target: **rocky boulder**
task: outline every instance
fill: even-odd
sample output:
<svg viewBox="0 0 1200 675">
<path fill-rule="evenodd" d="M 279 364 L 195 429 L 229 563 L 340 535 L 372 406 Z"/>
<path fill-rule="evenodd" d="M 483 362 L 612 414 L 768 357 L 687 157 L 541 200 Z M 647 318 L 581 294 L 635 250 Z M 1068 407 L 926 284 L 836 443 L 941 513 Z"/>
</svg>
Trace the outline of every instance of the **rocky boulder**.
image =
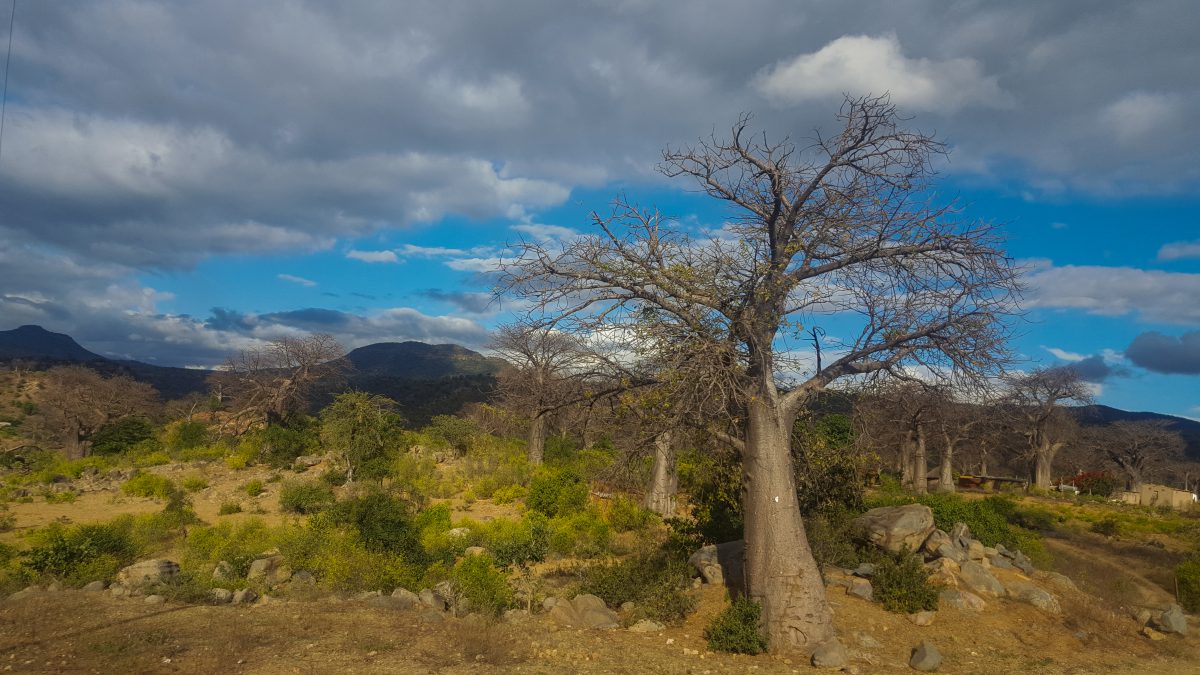
<svg viewBox="0 0 1200 675">
<path fill-rule="evenodd" d="M 283 555 L 273 555 L 257 559 L 251 563 L 247 577 L 247 581 L 254 582 L 262 582 L 270 586 L 278 585 L 289 580 L 292 575 L 291 569 L 286 564 Z"/>
<path fill-rule="evenodd" d="M 819 668 L 840 669 L 846 666 L 849 662 L 849 656 L 845 647 L 835 637 L 819 645 L 813 652 L 811 661 L 813 666 Z"/>
<path fill-rule="evenodd" d="M 899 552 L 905 548 L 914 551 L 918 550 L 935 529 L 932 511 L 929 507 L 919 504 L 910 504 L 901 506 L 874 508 L 853 521 L 854 526 L 865 540 L 889 552 Z"/>
<path fill-rule="evenodd" d="M 140 587 L 169 580 L 179 574 L 180 566 L 175 562 L 165 559 L 152 559 L 138 562 L 124 568 L 117 573 L 116 582 L 127 587 Z"/>
<path fill-rule="evenodd" d="M 928 641 L 923 641 L 914 649 L 908 665 L 915 670 L 923 672 L 931 672 L 936 670 L 941 665 L 942 657 L 940 653 L 933 644 Z"/>
<path fill-rule="evenodd" d="M 1008 583 L 1006 590 L 1008 597 L 1014 600 L 1032 605 L 1044 611 L 1054 614 L 1061 614 L 1061 609 L 1057 599 L 1052 595 L 1035 584 L 1027 581 L 1013 580 Z"/>
<path fill-rule="evenodd" d="M 985 601 L 977 595 L 968 591 L 953 589 L 949 589 L 939 592 L 939 601 L 946 606 L 963 611 L 972 611 L 976 612 L 983 611 L 986 606 Z"/>
<path fill-rule="evenodd" d="M 1187 619 L 1183 612 L 1182 608 L 1176 604 L 1172 604 L 1159 616 L 1155 618 L 1153 622 L 1158 630 L 1164 633 L 1171 633 L 1181 635 L 1186 635 L 1188 631 Z"/>
<path fill-rule="evenodd" d="M 715 545 L 706 545 L 691 555 L 688 562 L 699 574 L 706 584 L 725 585 L 740 592 L 743 575 L 745 548 L 743 539 Z"/>
<path fill-rule="evenodd" d="M 571 602 L 559 601 L 549 610 L 549 617 L 558 624 L 578 628 L 601 629 L 611 629 L 619 627 L 619 616 L 607 607 L 603 601 L 596 596 L 588 594 L 582 594 L 576 596 Z"/>
<path fill-rule="evenodd" d="M 409 610 L 416 609 L 421 603 L 418 595 L 404 588 L 396 588 L 390 596 L 397 601 L 395 605 L 398 609 Z"/>
<path fill-rule="evenodd" d="M 959 577 L 968 590 L 980 595 L 995 597 L 1001 597 L 1005 595 L 1005 587 L 979 563 L 972 561 L 967 561 L 960 565 Z"/>
</svg>

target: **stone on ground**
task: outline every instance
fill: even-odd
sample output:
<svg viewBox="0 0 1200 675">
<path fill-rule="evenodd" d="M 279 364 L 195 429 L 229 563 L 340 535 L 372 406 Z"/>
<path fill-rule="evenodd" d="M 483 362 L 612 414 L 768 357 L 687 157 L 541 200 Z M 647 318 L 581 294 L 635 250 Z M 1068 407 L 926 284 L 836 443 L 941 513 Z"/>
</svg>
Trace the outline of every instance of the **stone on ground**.
<svg viewBox="0 0 1200 675">
<path fill-rule="evenodd" d="M 1005 588 L 999 581 L 980 564 L 974 561 L 967 561 L 960 565 L 959 576 L 965 586 L 974 593 L 987 596 L 998 597 L 1005 595 Z"/>
<path fill-rule="evenodd" d="M 870 543 L 890 552 L 900 552 L 904 547 L 912 551 L 917 551 L 934 530 L 933 514 L 929 507 L 919 504 L 911 504 L 900 506 L 874 508 L 854 520 L 854 525 Z"/>
<path fill-rule="evenodd" d="M 178 575 L 180 568 L 178 564 L 166 559 L 153 559 L 138 562 L 124 568 L 117 573 L 116 581 L 126 586 L 137 587 L 165 581 Z"/>
<path fill-rule="evenodd" d="M 143 601 L 147 604 L 162 604 L 165 602 L 165 598 L 160 595 L 153 594 L 145 597 Z"/>
<path fill-rule="evenodd" d="M 1188 631 L 1187 620 L 1180 606 L 1176 604 L 1173 604 L 1159 616 L 1155 622 L 1157 630 L 1167 633 L 1172 633 L 1180 635 L 1186 635 Z"/>
<path fill-rule="evenodd" d="M 226 604 L 232 601 L 234 594 L 231 590 L 222 588 L 214 588 L 210 590 L 210 595 L 214 602 L 222 604 Z"/>
<path fill-rule="evenodd" d="M 1054 614 L 1061 614 L 1061 608 L 1056 598 L 1052 595 L 1031 582 L 1019 580 L 1012 580 L 1007 587 L 1007 593 L 1009 598 L 1032 605 L 1044 611 Z"/>
<path fill-rule="evenodd" d="M 909 666 L 914 669 L 923 672 L 931 672 L 937 670 L 941 663 L 942 657 L 940 653 L 933 644 L 926 640 L 921 642 L 918 647 L 914 649 L 909 662 Z"/>
<path fill-rule="evenodd" d="M 824 668 L 839 669 L 847 665 L 849 661 L 849 656 L 845 647 L 835 637 L 823 643 L 816 648 L 812 655 L 812 665 L 819 668 Z"/>
<path fill-rule="evenodd" d="M 909 622 L 917 626 L 922 627 L 932 625 L 936 616 L 936 612 L 932 611 L 921 611 L 906 615 Z"/>
<path fill-rule="evenodd" d="M 103 580 L 97 580 L 89 583 L 82 587 L 82 590 L 86 592 L 97 592 L 104 591 L 108 585 Z"/>
<path fill-rule="evenodd" d="M 247 575 L 247 580 L 252 582 L 261 581 L 272 586 L 288 581 L 292 575 L 291 569 L 285 564 L 283 555 L 273 555 L 268 557 L 258 559 L 252 562 Z"/>
<path fill-rule="evenodd" d="M 396 601 L 395 607 L 398 609 L 407 610 L 415 609 L 420 603 L 419 597 L 415 593 L 403 588 L 396 588 L 390 596 Z"/>
<path fill-rule="evenodd" d="M 847 588 L 847 594 L 853 596 L 869 601 L 873 600 L 873 586 L 869 580 L 862 578 L 851 578 Z"/>
<path fill-rule="evenodd" d="M 953 589 L 948 589 L 942 591 L 939 595 L 940 602 L 952 608 L 964 611 L 983 611 L 986 606 L 985 601 L 977 595 L 968 591 Z"/>
<path fill-rule="evenodd" d="M 632 632 L 642 633 L 657 632 L 665 630 L 665 626 L 663 624 L 647 619 L 643 619 L 630 626 L 628 630 Z"/>
<path fill-rule="evenodd" d="M 741 577 L 744 554 L 744 543 L 741 539 L 714 545 L 708 545 L 701 548 L 690 556 L 688 562 L 699 574 L 704 583 L 715 585 L 722 585 L 728 582 L 736 584 Z"/>
<path fill-rule="evenodd" d="M 602 629 L 610 629 L 619 627 L 619 616 L 605 605 L 602 599 L 590 594 L 577 595 L 571 602 L 558 601 L 549 611 L 549 617 L 558 624 L 577 628 Z"/>
</svg>

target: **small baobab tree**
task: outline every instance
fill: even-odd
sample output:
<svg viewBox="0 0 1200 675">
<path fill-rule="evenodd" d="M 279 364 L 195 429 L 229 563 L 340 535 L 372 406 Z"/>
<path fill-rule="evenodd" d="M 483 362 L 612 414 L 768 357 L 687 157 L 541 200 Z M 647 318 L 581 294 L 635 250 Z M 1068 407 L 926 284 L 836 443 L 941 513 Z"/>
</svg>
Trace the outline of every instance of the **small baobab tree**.
<svg viewBox="0 0 1200 675">
<path fill-rule="evenodd" d="M 1040 368 L 1008 379 L 1008 409 L 1013 417 L 1013 424 L 1025 437 L 1028 457 L 1032 462 L 1032 478 L 1035 488 L 1050 489 L 1052 481 L 1052 468 L 1055 457 L 1070 440 L 1077 428 L 1077 424 L 1062 407 L 1064 403 L 1073 402 L 1084 405 L 1091 401 L 1091 394 L 1086 382 L 1081 378 L 1077 370 L 1069 367 Z"/>
<path fill-rule="evenodd" d="M 304 412 L 312 402 L 315 393 L 322 387 L 332 388 L 339 383 L 350 366 L 342 347 L 332 335 L 318 333 L 295 337 L 282 337 L 265 344 L 243 350 L 229 360 L 212 378 L 213 389 L 220 392 L 221 399 L 230 399 L 235 429 L 241 431 L 254 424 L 278 424 L 295 414 Z"/>
</svg>

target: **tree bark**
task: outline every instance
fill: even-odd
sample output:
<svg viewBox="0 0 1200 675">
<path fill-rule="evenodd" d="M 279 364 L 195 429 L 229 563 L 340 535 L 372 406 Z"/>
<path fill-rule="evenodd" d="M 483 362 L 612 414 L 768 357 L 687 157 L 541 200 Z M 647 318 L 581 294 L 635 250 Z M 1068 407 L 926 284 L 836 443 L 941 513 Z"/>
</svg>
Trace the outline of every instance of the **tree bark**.
<svg viewBox="0 0 1200 675">
<path fill-rule="evenodd" d="M 1036 488 L 1049 490 L 1052 486 L 1052 466 L 1054 458 L 1060 448 L 1060 444 L 1053 444 L 1043 439 L 1039 444 L 1036 450 L 1034 473 L 1034 484 Z"/>
<path fill-rule="evenodd" d="M 748 407 L 748 427 L 743 455 L 746 576 L 746 586 L 750 598 L 762 605 L 767 638 L 772 651 L 811 650 L 833 636 L 832 616 L 819 570 L 811 552 L 798 506 L 790 446 L 793 419 L 782 412 L 775 396 L 769 400 L 753 396 Z"/>
<path fill-rule="evenodd" d="M 671 430 L 667 430 L 655 436 L 655 455 L 650 486 L 646 500 L 646 508 L 665 518 L 673 517 L 675 513 L 678 482 L 677 466 Z"/>
<path fill-rule="evenodd" d="M 915 467 L 914 461 L 915 453 L 915 442 L 910 431 L 904 438 L 901 443 L 900 463 L 901 481 L 901 487 L 910 490 L 915 489 L 915 479 L 914 481 Z"/>
<path fill-rule="evenodd" d="M 953 457 L 953 450 L 951 446 L 947 446 L 943 452 L 940 466 L 938 492 L 951 493 L 957 491 L 953 479 L 953 467 L 952 463 Z"/>
<path fill-rule="evenodd" d="M 914 489 L 917 494 L 922 495 L 927 494 L 928 490 L 928 470 L 927 447 L 925 430 L 923 425 L 918 423 L 915 434 L 916 438 L 915 451 L 913 457 Z"/>
<path fill-rule="evenodd" d="M 530 421 L 527 439 L 527 454 L 528 460 L 531 465 L 537 466 L 543 463 L 546 432 L 546 419 L 544 415 L 537 414 Z"/>
</svg>

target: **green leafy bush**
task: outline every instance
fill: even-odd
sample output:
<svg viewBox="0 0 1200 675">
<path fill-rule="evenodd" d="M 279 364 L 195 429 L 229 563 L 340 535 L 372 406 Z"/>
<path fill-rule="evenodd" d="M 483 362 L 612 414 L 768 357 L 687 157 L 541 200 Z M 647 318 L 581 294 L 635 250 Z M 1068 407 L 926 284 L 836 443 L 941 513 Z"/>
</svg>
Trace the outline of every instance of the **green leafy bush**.
<svg viewBox="0 0 1200 675">
<path fill-rule="evenodd" d="M 422 433 L 446 447 L 453 449 L 459 455 L 465 454 L 470 447 L 473 439 L 481 433 L 478 426 L 471 420 L 451 415 L 437 415 L 431 419 L 429 425 L 422 429 Z"/>
<path fill-rule="evenodd" d="M 600 563 L 584 568 L 581 573 L 580 591 L 601 597 L 608 605 L 616 607 L 628 601 L 635 602 L 639 616 L 663 622 L 678 622 L 695 608 L 696 600 L 688 591 L 691 584 L 691 570 L 685 559 L 668 548 L 661 547 L 647 554 L 640 554 L 620 561 Z"/>
<path fill-rule="evenodd" d="M 568 469 L 552 469 L 546 468 L 538 472 L 532 477 L 526 499 L 526 507 L 550 517 L 565 516 L 580 513 L 588 506 L 589 487 L 575 471 Z"/>
<path fill-rule="evenodd" d="M 1098 534 L 1109 537 L 1115 537 L 1119 535 L 1121 531 L 1121 524 L 1116 518 L 1110 517 L 1105 518 L 1096 522 L 1091 525 L 1091 530 Z"/>
<path fill-rule="evenodd" d="M 690 516 L 678 519 L 672 523 L 672 528 L 700 545 L 720 543 L 741 538 L 743 533 L 743 519 L 740 494 L 742 474 L 738 460 L 730 454 L 711 454 L 683 453 L 680 458 L 679 468 L 680 488 L 689 494 L 692 507 Z"/>
<path fill-rule="evenodd" d="M 501 565 L 520 564 L 543 561 L 549 549 L 549 529 L 547 519 L 539 514 L 530 513 L 520 520 L 495 519 L 482 525 L 482 544 L 494 557 L 497 563 Z"/>
<path fill-rule="evenodd" d="M 899 555 L 882 557 L 875 565 L 875 572 L 871 579 L 874 599 L 889 611 L 901 613 L 912 613 L 929 610 L 936 610 L 938 603 L 938 588 L 928 582 L 929 572 L 917 556 L 905 552 Z"/>
<path fill-rule="evenodd" d="M 492 499 L 497 504 L 506 504 L 514 502 L 525 497 L 527 493 L 527 489 L 523 486 L 519 485 L 511 485 L 495 489 L 492 493 Z"/>
<path fill-rule="evenodd" d="M 607 518 L 612 528 L 619 532 L 625 532 L 642 530 L 647 528 L 653 524 L 657 518 L 656 514 L 644 508 L 631 498 L 622 495 L 612 499 L 608 509 Z"/>
<path fill-rule="evenodd" d="M 260 431 L 255 435 L 253 440 L 257 447 L 256 455 L 263 461 L 273 467 L 280 468 L 290 467 L 298 456 L 315 453 L 320 449 L 319 432 L 319 424 L 314 418 L 300 415 L 290 418 L 286 425 L 271 425 Z"/>
<path fill-rule="evenodd" d="M 792 437 L 793 453 L 799 505 L 802 513 L 807 514 L 831 508 L 861 510 L 864 498 L 864 485 L 863 476 L 866 464 L 872 457 L 853 449 L 854 432 L 850 417 L 843 414 L 828 414 L 816 419 L 797 420 Z"/>
<path fill-rule="evenodd" d="M 1176 567 L 1175 574 L 1178 584 L 1178 598 L 1181 605 L 1189 612 L 1195 613 L 1200 611 L 1200 554 Z"/>
<path fill-rule="evenodd" d="M 103 427 L 91 437 L 93 454 L 100 455 L 112 455 L 122 453 L 131 449 L 139 443 L 153 438 L 155 429 L 153 423 L 143 417 L 135 416 L 121 419 Z"/>
<path fill-rule="evenodd" d="M 263 493 L 265 489 L 265 485 L 263 481 L 258 479 L 254 479 L 243 484 L 241 490 L 251 497 L 256 497 Z"/>
<path fill-rule="evenodd" d="M 753 655 L 764 653 L 768 647 L 761 621 L 761 605 L 745 597 L 738 597 L 713 619 L 704 631 L 710 650 Z"/>
<path fill-rule="evenodd" d="M 208 487 L 208 480 L 202 476 L 190 476 L 182 480 L 181 484 L 184 489 L 189 492 L 197 492 Z"/>
<path fill-rule="evenodd" d="M 280 507 L 283 511 L 300 514 L 313 514 L 321 511 L 333 504 L 335 499 L 332 489 L 324 483 L 312 481 L 285 481 L 280 488 Z"/>
<path fill-rule="evenodd" d="M 830 505 L 825 508 L 809 515 L 805 522 L 806 532 L 812 553 L 819 566 L 832 566 L 851 568 L 864 561 L 862 553 L 854 545 L 855 529 L 852 523 L 856 513 L 835 505 Z"/>
<path fill-rule="evenodd" d="M 494 559 L 488 555 L 471 555 L 463 558 L 456 563 L 451 574 L 451 580 L 457 593 L 467 601 L 471 610 L 487 614 L 498 615 L 513 604 L 513 593 L 503 572 L 497 568 Z"/>
<path fill-rule="evenodd" d="M 190 528 L 184 543 L 183 567 L 199 575 L 210 574 L 217 563 L 223 561 L 231 565 L 236 576 L 243 577 L 247 574 L 251 563 L 263 552 L 275 546 L 278 538 L 278 532 L 259 519 L 253 518 L 234 523 L 225 522 L 209 527 Z"/>
<path fill-rule="evenodd" d="M 367 550 L 387 552 L 399 555 L 405 560 L 412 563 L 424 563 L 424 550 L 421 545 L 419 531 L 414 521 L 411 505 L 398 497 L 379 491 L 375 491 L 338 502 L 328 509 L 327 516 L 332 523 L 352 526 L 357 532 Z"/>
<path fill-rule="evenodd" d="M 22 553 L 21 568 L 28 578 L 50 577 L 61 580 L 70 585 L 78 585 L 97 580 L 110 580 L 119 569 L 134 562 L 140 551 L 131 531 L 132 519 L 122 519 L 105 524 L 88 524 L 67 527 L 54 523 L 33 535 L 34 546 Z"/>
<path fill-rule="evenodd" d="M 323 514 L 315 517 L 305 526 L 297 526 L 284 529 L 280 535 L 278 547 L 294 569 L 310 570 L 322 585 L 340 591 L 386 590 L 398 587 L 416 588 L 424 572 L 424 567 L 404 560 L 401 556 L 386 552 L 368 550 L 356 532 L 337 526 Z"/>
<path fill-rule="evenodd" d="M 558 554 L 566 556 L 572 555 L 580 557 L 599 557 L 606 553 L 611 534 L 608 524 L 592 509 L 568 516 L 555 518 L 548 521 L 549 533 L 548 541 L 550 550 Z"/>
<path fill-rule="evenodd" d="M 166 501 L 177 489 L 173 482 L 165 477 L 150 473 L 137 472 L 121 486 L 122 491 L 131 496 L 160 499 Z"/>
<path fill-rule="evenodd" d="M 224 502 L 219 506 L 218 515 L 227 515 L 241 513 L 243 510 L 239 503 L 230 501 L 231 502 Z"/>
<path fill-rule="evenodd" d="M 189 420 L 183 420 L 172 423 L 167 427 L 164 437 L 164 443 L 169 450 L 176 452 L 194 449 L 208 444 L 210 437 L 207 425 L 202 422 Z"/>
</svg>

